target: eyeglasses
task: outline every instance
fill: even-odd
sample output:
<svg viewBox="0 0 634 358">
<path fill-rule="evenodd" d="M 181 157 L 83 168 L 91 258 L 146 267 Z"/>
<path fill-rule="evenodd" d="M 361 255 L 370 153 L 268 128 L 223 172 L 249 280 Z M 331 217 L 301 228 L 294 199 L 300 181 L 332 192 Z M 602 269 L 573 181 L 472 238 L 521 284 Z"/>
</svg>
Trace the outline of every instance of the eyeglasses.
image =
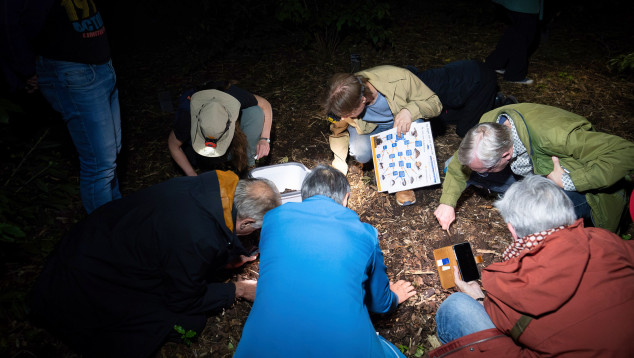
<svg viewBox="0 0 634 358">
<path fill-rule="evenodd" d="M 487 177 L 492 170 L 500 163 L 501 159 L 501 157 L 494 165 L 484 168 L 480 171 L 481 170 L 475 170 L 471 169 L 475 172 L 480 176 L 483 177 Z"/>
</svg>

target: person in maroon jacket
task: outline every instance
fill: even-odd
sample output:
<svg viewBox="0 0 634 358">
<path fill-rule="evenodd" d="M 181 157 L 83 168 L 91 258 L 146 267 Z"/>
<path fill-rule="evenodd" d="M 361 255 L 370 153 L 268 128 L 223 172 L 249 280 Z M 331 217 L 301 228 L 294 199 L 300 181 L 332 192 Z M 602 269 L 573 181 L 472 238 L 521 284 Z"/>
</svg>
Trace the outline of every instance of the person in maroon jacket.
<svg viewBox="0 0 634 358">
<path fill-rule="evenodd" d="M 543 356 L 572 357 L 634 357 L 634 341 L 630 336 L 631 319 L 634 315 L 634 244 L 604 229 L 583 227 L 583 220 L 576 220 L 572 203 L 557 185 L 542 176 L 531 176 L 511 186 L 502 199 L 495 203 L 506 223 L 514 240 L 504 253 L 502 262 L 490 264 L 482 273 L 482 289 L 476 281 L 463 282 L 454 270 L 456 284 L 461 292 L 454 293 L 441 304 L 436 315 L 437 335 L 444 345 L 430 352 L 429 357 L 457 357 L 476 354 L 494 357 L 539 357 Z"/>
</svg>

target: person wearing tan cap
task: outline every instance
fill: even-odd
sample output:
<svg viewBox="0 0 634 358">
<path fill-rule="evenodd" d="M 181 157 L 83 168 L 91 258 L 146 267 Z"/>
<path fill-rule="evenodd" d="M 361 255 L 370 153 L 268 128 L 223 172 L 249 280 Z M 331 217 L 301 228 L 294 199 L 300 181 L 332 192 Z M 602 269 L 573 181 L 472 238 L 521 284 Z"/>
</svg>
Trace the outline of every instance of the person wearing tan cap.
<svg viewBox="0 0 634 358">
<path fill-rule="evenodd" d="M 197 176 L 196 167 L 205 170 L 212 168 L 220 162 L 228 162 L 239 173 L 249 167 L 255 166 L 255 161 L 268 155 L 270 150 L 270 138 L 272 123 L 272 108 L 269 102 L 265 99 L 227 82 L 215 82 L 200 91 L 188 90 L 181 96 L 173 128 L 168 138 L 168 146 L 172 157 L 187 176 Z"/>
</svg>

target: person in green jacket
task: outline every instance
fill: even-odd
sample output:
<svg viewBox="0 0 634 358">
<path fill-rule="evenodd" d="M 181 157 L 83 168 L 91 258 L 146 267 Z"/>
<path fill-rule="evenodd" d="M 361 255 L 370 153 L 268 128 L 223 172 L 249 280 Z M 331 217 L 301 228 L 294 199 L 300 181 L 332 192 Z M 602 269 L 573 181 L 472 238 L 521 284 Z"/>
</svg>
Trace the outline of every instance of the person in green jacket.
<svg viewBox="0 0 634 358">
<path fill-rule="evenodd" d="M 620 221 L 627 199 L 623 185 L 624 178 L 634 172 L 634 143 L 613 135 L 595 131 L 589 121 L 583 117 L 556 107 L 529 103 L 521 103 L 504 106 L 485 113 L 478 124 L 468 132 L 448 165 L 439 205 L 434 214 L 445 231 L 455 219 L 455 207 L 459 198 L 468 185 L 472 184 L 503 194 L 513 182 L 522 177 L 533 174 L 546 176 L 562 188 L 575 205 L 575 214 L 595 226 L 617 232 Z"/>
</svg>

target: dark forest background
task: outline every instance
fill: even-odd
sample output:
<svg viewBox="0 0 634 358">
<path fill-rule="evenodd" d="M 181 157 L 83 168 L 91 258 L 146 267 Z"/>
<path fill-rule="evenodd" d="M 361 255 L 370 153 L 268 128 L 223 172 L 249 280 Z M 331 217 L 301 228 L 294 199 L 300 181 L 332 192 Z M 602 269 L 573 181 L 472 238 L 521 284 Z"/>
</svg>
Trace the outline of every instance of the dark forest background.
<svg viewBox="0 0 634 358">
<path fill-rule="evenodd" d="M 182 90 L 212 79 L 237 79 L 241 86 L 272 101 L 274 113 L 273 145 L 270 157 L 259 165 L 289 161 L 328 162 L 331 155 L 327 146 L 327 127 L 317 105 L 317 97 L 331 73 L 351 71 L 350 54 L 361 54 L 361 69 L 379 64 L 416 65 L 423 68 L 439 66 L 452 60 L 470 58 L 482 60 L 492 50 L 504 27 L 504 18 L 490 0 L 368 0 L 364 1 L 310 0 L 229 0 L 137 1 L 118 0 L 99 2 L 110 40 L 114 66 L 118 76 L 124 147 L 117 165 L 123 195 L 182 174 L 168 156 L 166 139 L 171 125 L 176 97 Z M 66 231 L 85 216 L 79 197 L 79 169 L 75 150 L 63 122 L 39 94 L 8 93 L 2 83 L 0 95 L 0 279 L 0 356 L 15 357 L 74 356 L 65 346 L 29 323 L 26 299 L 30 288 L 48 254 Z M 537 75 L 537 85 L 521 88 L 504 86 L 504 90 L 522 99 L 556 105 L 587 117 L 602 130 L 634 140 L 634 3 L 630 1 L 545 1 L 544 17 L 540 24 L 540 48 L 532 60 L 529 76 Z M 439 139 L 437 152 L 455 150 L 456 138 Z M 368 172 L 349 179 L 360 185 L 369 183 Z M 219 356 L 231 355 L 231 341 L 220 348 Z M 238 308 L 238 321 L 246 318 L 248 306 Z M 409 355 L 417 356 L 415 344 Z"/>
</svg>

